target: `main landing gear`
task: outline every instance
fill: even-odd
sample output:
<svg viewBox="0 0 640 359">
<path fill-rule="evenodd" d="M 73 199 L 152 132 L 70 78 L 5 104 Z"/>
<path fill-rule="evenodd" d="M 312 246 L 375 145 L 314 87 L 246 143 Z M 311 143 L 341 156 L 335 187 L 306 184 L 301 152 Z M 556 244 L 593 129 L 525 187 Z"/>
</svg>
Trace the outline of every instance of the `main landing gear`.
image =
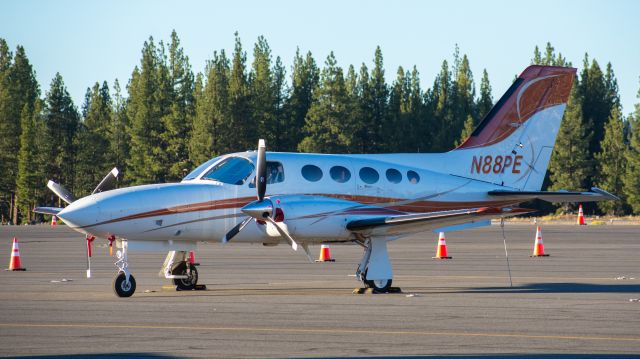
<svg viewBox="0 0 640 359">
<path fill-rule="evenodd" d="M 122 297 L 130 297 L 135 292 L 136 286 L 135 278 L 130 273 L 128 268 L 127 245 L 127 241 L 122 239 L 122 249 L 117 251 L 116 255 L 118 259 L 115 264 L 118 268 L 118 272 L 114 280 L 114 290 L 117 296 Z"/>
<path fill-rule="evenodd" d="M 387 250 L 387 239 L 383 237 L 373 237 L 365 240 L 364 245 L 364 252 L 363 257 L 356 271 L 356 278 L 364 283 L 365 287 L 372 288 L 374 292 L 383 293 L 388 292 L 391 287 L 393 275 L 392 269 Z"/>
<path fill-rule="evenodd" d="M 168 279 L 172 279 L 177 290 L 192 290 L 196 289 L 198 278 L 198 272 L 196 267 L 197 263 L 191 263 L 188 257 L 188 253 L 185 251 L 170 251 L 167 256 L 160 272 L 160 275 Z"/>
</svg>

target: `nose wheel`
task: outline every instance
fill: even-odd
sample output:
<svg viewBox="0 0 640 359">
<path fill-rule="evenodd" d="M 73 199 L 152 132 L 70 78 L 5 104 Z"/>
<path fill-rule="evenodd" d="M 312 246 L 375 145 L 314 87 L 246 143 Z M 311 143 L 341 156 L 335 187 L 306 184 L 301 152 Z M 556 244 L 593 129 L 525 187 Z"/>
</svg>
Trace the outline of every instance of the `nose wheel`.
<svg viewBox="0 0 640 359">
<path fill-rule="evenodd" d="M 134 277 L 130 274 L 128 280 L 126 274 L 122 272 L 117 274 L 114 280 L 114 290 L 117 296 L 122 297 L 128 297 L 132 296 L 135 291 L 136 287 L 136 282 Z"/>
<path fill-rule="evenodd" d="M 118 259 L 115 264 L 118 269 L 118 273 L 114 279 L 114 291 L 118 297 L 129 297 L 133 295 L 136 289 L 136 283 L 135 279 L 128 270 L 127 241 L 122 239 L 122 249 L 117 251 L 116 255 Z"/>
</svg>

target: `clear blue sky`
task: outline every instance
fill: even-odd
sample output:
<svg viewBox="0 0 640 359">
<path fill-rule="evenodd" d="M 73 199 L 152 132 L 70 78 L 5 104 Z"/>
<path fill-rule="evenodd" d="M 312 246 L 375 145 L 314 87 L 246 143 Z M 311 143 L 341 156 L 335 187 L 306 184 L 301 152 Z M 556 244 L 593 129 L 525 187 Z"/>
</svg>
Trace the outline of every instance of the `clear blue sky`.
<svg viewBox="0 0 640 359">
<path fill-rule="evenodd" d="M 387 82 L 393 81 L 398 65 L 409 67 L 417 65 L 424 88 L 430 87 L 443 59 L 450 60 L 456 43 L 463 54 L 468 54 L 477 85 L 484 67 L 489 73 L 495 101 L 505 91 L 515 75 L 530 63 L 534 46 L 544 47 L 547 41 L 580 69 L 585 51 L 604 68 L 607 62 L 612 62 L 617 77 L 625 115 L 632 111 L 640 84 L 640 1 L 630 0 L 590 1 L 586 0 L 486 1 L 222 1 L 60 1 L 0 0 L 0 37 L 5 38 L 13 50 L 19 44 L 24 46 L 37 74 L 43 93 L 47 90 L 55 73 L 61 73 L 77 106 L 81 105 L 85 90 L 95 82 L 107 80 L 111 85 L 116 77 L 125 86 L 133 69 L 140 61 L 142 44 L 151 35 L 157 40 L 168 40 L 172 29 L 176 29 L 194 70 L 201 72 L 214 51 L 223 48 L 231 52 L 234 40 L 233 33 L 238 30 L 250 58 L 253 44 L 259 35 L 266 36 L 274 55 L 280 55 L 289 70 L 297 46 L 304 52 L 310 50 L 321 66 L 330 50 L 334 51 L 341 66 L 371 64 L 375 46 L 381 45 L 385 63 Z"/>
</svg>

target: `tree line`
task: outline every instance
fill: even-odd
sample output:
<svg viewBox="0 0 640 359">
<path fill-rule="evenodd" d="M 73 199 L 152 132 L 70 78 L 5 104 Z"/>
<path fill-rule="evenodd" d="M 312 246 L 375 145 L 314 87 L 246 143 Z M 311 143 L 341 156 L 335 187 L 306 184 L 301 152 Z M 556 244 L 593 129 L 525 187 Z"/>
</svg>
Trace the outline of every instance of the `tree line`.
<svg viewBox="0 0 640 359">
<path fill-rule="evenodd" d="M 12 54 L 5 40 L 0 38 L 0 213 L 3 222 L 28 222 L 36 218 L 31 209 L 36 205 L 59 205 L 59 200 L 45 188 L 48 178 L 61 183 L 78 197 L 90 193 L 105 174 L 115 165 L 121 170 L 119 186 L 178 181 L 195 166 L 219 154 L 254 149 L 259 138 L 266 138 L 270 150 L 333 153 L 426 152 L 450 150 L 463 141 L 494 104 L 487 70 L 482 71 L 478 95 L 468 56 L 461 55 L 456 45 L 451 61 L 445 60 L 430 87 L 423 88 L 416 66 L 409 68 L 399 67 L 392 82 L 386 83 L 382 50 L 376 47 L 371 65 L 341 67 L 332 51 L 320 67 L 311 53 L 296 52 L 289 74 L 278 56 L 273 55 L 266 39 L 260 36 L 253 47 L 251 64 L 237 32 L 233 52 L 228 56 L 224 49 L 214 52 L 202 73 L 195 74 L 174 30 L 167 44 L 150 38 L 143 44 L 140 61 L 123 89 L 117 79 L 111 86 L 105 81 L 90 86 L 79 109 L 74 104 L 61 75 L 57 73 L 43 96 L 24 48 L 19 45 Z M 602 203 L 589 209 L 599 213 L 614 214 L 640 213 L 640 104 L 626 117 L 622 115 L 616 78 L 610 63 L 603 69 L 585 54 L 582 69 L 577 76 L 552 158 L 545 186 L 550 189 L 587 189 L 595 185 L 621 196 L 623 201 Z M 543 53 L 536 47 L 531 63 L 560 66 L 572 65 L 548 43 Z"/>
</svg>

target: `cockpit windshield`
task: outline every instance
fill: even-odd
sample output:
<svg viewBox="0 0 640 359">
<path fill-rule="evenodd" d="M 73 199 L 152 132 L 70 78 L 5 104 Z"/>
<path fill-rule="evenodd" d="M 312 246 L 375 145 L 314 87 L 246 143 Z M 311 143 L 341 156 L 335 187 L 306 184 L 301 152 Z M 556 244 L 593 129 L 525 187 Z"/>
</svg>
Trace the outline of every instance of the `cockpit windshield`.
<svg viewBox="0 0 640 359">
<path fill-rule="evenodd" d="M 242 185 L 251 174 L 253 172 L 254 166 L 252 162 L 244 158 L 238 157 L 230 157 L 223 160 L 206 173 L 201 179 L 206 180 L 213 180 L 229 184 L 238 185 Z"/>
<path fill-rule="evenodd" d="M 182 179 L 185 180 L 192 180 L 196 178 L 204 171 L 209 167 L 216 162 L 220 160 L 221 156 L 219 156 L 205 162 L 199 166 Z"/>
</svg>

